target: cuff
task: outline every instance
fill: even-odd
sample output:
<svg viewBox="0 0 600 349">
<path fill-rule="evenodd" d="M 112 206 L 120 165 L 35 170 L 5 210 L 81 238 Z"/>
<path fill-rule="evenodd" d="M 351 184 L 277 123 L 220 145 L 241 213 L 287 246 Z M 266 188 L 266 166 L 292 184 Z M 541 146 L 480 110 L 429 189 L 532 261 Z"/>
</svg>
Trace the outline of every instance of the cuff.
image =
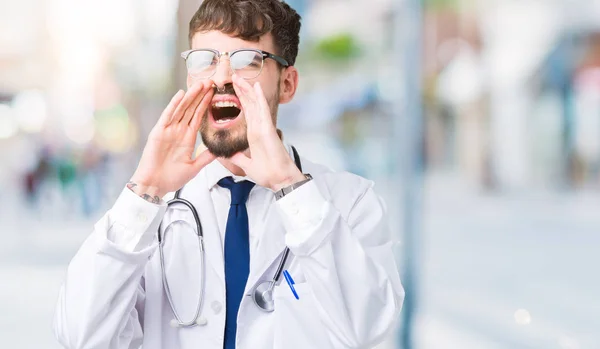
<svg viewBox="0 0 600 349">
<path fill-rule="evenodd" d="M 163 216 L 168 206 L 161 200 L 161 204 L 153 204 L 143 199 L 128 188 L 124 188 L 119 197 L 110 211 L 110 228 L 107 235 L 108 240 L 109 240 L 126 251 L 131 252 L 138 251 L 147 247 L 151 244 Z"/>
<path fill-rule="evenodd" d="M 328 217 L 331 210 L 331 206 L 326 200 L 320 192 L 314 180 L 305 184 L 282 198 L 276 202 L 283 224 L 287 233 L 285 238 L 286 244 L 296 255 L 308 254 L 321 245 L 331 230 L 324 227 Z"/>
</svg>

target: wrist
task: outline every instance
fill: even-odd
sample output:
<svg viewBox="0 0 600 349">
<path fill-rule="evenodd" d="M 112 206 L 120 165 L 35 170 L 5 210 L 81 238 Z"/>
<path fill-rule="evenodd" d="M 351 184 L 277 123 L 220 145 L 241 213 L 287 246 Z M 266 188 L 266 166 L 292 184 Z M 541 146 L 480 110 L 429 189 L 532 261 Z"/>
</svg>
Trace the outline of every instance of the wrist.
<svg viewBox="0 0 600 349">
<path fill-rule="evenodd" d="M 294 166 L 293 170 L 291 171 L 287 174 L 281 177 L 283 179 L 279 181 L 274 185 L 273 184 L 270 188 L 273 192 L 281 190 L 283 188 L 291 185 L 297 183 L 306 179 L 306 177 L 298 168 Z"/>
<path fill-rule="evenodd" d="M 156 186 L 145 184 L 132 178 L 127 184 L 127 188 L 128 188 L 136 194 L 142 198 L 150 202 L 157 204 L 159 203 L 161 199 L 166 193 L 160 189 Z"/>
</svg>

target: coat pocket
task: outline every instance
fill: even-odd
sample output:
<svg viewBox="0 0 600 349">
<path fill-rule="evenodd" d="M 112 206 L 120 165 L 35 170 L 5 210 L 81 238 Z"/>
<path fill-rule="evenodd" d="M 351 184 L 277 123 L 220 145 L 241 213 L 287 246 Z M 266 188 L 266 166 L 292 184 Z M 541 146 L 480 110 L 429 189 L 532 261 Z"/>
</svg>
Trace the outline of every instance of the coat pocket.
<svg viewBox="0 0 600 349">
<path fill-rule="evenodd" d="M 319 315 L 319 311 L 310 287 L 307 283 L 296 283 L 294 287 L 300 299 L 296 299 L 286 282 L 282 282 L 279 286 L 275 287 L 274 296 L 275 306 L 274 349 L 306 349 L 311 348 L 326 349 L 332 347 L 325 329 L 321 322 Z"/>
</svg>

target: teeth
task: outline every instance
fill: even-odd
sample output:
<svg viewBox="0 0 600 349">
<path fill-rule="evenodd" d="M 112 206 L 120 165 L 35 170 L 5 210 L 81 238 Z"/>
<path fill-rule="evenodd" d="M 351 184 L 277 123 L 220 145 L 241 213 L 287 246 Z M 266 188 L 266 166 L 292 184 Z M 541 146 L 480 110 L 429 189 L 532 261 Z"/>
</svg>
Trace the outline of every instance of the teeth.
<svg viewBox="0 0 600 349">
<path fill-rule="evenodd" d="M 234 119 L 230 118 L 223 118 L 225 119 L 216 120 L 214 121 L 218 124 L 221 124 L 226 123 Z"/>
<path fill-rule="evenodd" d="M 215 103 L 211 106 L 218 108 L 229 107 L 235 107 L 239 109 L 239 107 L 237 104 L 237 103 L 229 101 L 220 101 Z"/>
</svg>

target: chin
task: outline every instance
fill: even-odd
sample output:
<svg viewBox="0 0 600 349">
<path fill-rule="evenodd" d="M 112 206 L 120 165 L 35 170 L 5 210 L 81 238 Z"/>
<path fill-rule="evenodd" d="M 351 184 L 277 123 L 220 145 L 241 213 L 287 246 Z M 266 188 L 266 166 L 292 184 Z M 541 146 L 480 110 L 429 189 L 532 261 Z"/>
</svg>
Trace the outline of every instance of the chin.
<svg viewBox="0 0 600 349">
<path fill-rule="evenodd" d="M 229 158 L 238 153 L 247 150 L 249 146 L 244 132 L 244 137 L 236 137 L 231 134 L 233 130 L 211 129 L 210 131 L 210 135 L 206 135 L 204 132 L 201 134 L 204 145 L 211 153 L 217 157 L 224 158 Z"/>
</svg>

